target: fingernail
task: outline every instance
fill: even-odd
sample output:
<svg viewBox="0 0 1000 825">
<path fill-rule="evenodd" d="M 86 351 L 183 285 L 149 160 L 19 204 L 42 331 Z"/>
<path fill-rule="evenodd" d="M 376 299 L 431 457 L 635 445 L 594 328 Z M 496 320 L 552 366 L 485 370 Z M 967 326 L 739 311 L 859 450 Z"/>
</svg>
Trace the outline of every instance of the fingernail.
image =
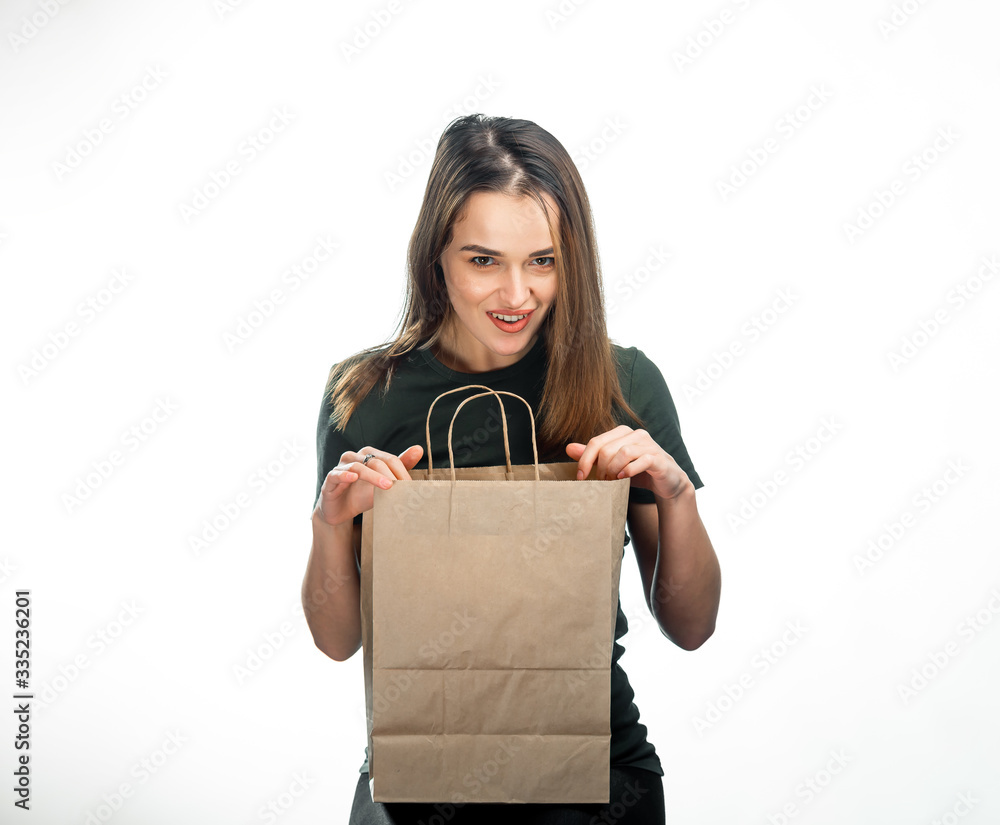
<svg viewBox="0 0 1000 825">
<path fill-rule="evenodd" d="M 380 486 L 387 489 L 391 486 L 391 481 L 384 477 L 380 481 Z"/>
<path fill-rule="evenodd" d="M 584 474 L 582 470 L 578 470 L 576 478 L 579 480 L 583 478 Z"/>
</svg>

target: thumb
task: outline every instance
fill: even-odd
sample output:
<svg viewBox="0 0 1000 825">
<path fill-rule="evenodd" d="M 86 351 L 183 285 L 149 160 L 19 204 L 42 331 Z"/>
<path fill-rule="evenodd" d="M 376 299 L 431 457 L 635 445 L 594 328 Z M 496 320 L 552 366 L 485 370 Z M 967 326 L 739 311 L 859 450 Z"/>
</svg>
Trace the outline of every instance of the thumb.
<svg viewBox="0 0 1000 825">
<path fill-rule="evenodd" d="M 413 468 L 423 455 L 423 449 L 421 445 L 413 445 L 399 455 L 401 461 L 408 470 Z"/>
<path fill-rule="evenodd" d="M 565 449 L 568 455 L 572 458 L 576 459 L 582 454 L 585 448 L 585 444 L 574 442 L 567 444 Z"/>
</svg>

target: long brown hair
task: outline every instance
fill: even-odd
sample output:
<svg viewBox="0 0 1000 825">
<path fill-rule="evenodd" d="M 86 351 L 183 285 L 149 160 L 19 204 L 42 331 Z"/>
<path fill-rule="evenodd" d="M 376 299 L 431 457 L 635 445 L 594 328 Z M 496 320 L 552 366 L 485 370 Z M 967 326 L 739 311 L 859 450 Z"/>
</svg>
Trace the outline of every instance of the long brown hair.
<svg viewBox="0 0 1000 825">
<path fill-rule="evenodd" d="M 461 218 L 468 196 L 477 191 L 497 192 L 517 197 L 530 196 L 540 204 L 552 235 L 558 292 L 540 329 L 548 351 L 548 371 L 539 409 L 535 410 L 540 453 L 565 457 L 564 446 L 571 441 L 586 443 L 591 437 L 616 427 L 615 406 L 640 426 L 644 425 L 622 396 L 611 342 L 607 334 L 600 267 L 592 215 L 582 179 L 568 152 L 554 136 L 531 121 L 474 114 L 454 119 L 441 134 L 418 218 L 408 246 L 408 279 L 400 331 L 384 343 L 359 352 L 344 361 L 338 377 L 331 369 L 327 390 L 334 403 L 330 422 L 341 428 L 372 389 L 384 381 L 382 393 L 387 392 L 397 364 L 409 352 L 434 346 L 453 315 L 439 259 L 451 240 L 453 224 Z M 542 192 L 556 204 L 559 214 L 551 216 Z"/>
</svg>

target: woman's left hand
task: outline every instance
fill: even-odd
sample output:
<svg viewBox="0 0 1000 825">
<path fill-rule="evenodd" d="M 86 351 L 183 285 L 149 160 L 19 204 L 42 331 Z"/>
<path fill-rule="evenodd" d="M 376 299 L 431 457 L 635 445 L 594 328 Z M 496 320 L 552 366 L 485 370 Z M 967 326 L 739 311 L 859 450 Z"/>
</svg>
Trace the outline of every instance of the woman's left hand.
<svg viewBox="0 0 1000 825">
<path fill-rule="evenodd" d="M 578 479 L 590 477 L 592 468 L 596 478 L 610 480 L 629 477 L 632 485 L 651 490 L 657 498 L 672 499 L 682 493 L 691 482 L 686 474 L 671 456 L 662 449 L 645 429 L 634 430 L 626 425 L 620 425 L 614 429 L 595 436 L 585 445 L 577 442 L 568 443 L 566 451 L 570 458 L 578 462 Z"/>
</svg>

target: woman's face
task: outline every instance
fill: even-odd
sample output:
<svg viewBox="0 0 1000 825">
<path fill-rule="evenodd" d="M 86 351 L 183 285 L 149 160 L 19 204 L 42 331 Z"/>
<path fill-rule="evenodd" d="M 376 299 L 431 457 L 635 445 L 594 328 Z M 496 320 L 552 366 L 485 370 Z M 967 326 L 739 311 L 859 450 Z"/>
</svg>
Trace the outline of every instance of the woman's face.
<svg viewBox="0 0 1000 825">
<path fill-rule="evenodd" d="M 464 372 L 486 372 L 509 366 L 525 355 L 533 345 L 555 297 L 557 288 L 552 239 L 541 207 L 532 197 L 517 198 L 495 192 L 475 192 L 468 198 L 462 219 L 453 224 L 451 241 L 440 258 L 449 297 L 454 311 L 453 324 L 443 337 L 441 349 L 454 368 Z M 493 313 L 510 316 L 527 315 L 514 323 L 494 319 Z M 554 222 L 558 219 L 555 204 L 547 195 L 543 195 Z"/>
</svg>

